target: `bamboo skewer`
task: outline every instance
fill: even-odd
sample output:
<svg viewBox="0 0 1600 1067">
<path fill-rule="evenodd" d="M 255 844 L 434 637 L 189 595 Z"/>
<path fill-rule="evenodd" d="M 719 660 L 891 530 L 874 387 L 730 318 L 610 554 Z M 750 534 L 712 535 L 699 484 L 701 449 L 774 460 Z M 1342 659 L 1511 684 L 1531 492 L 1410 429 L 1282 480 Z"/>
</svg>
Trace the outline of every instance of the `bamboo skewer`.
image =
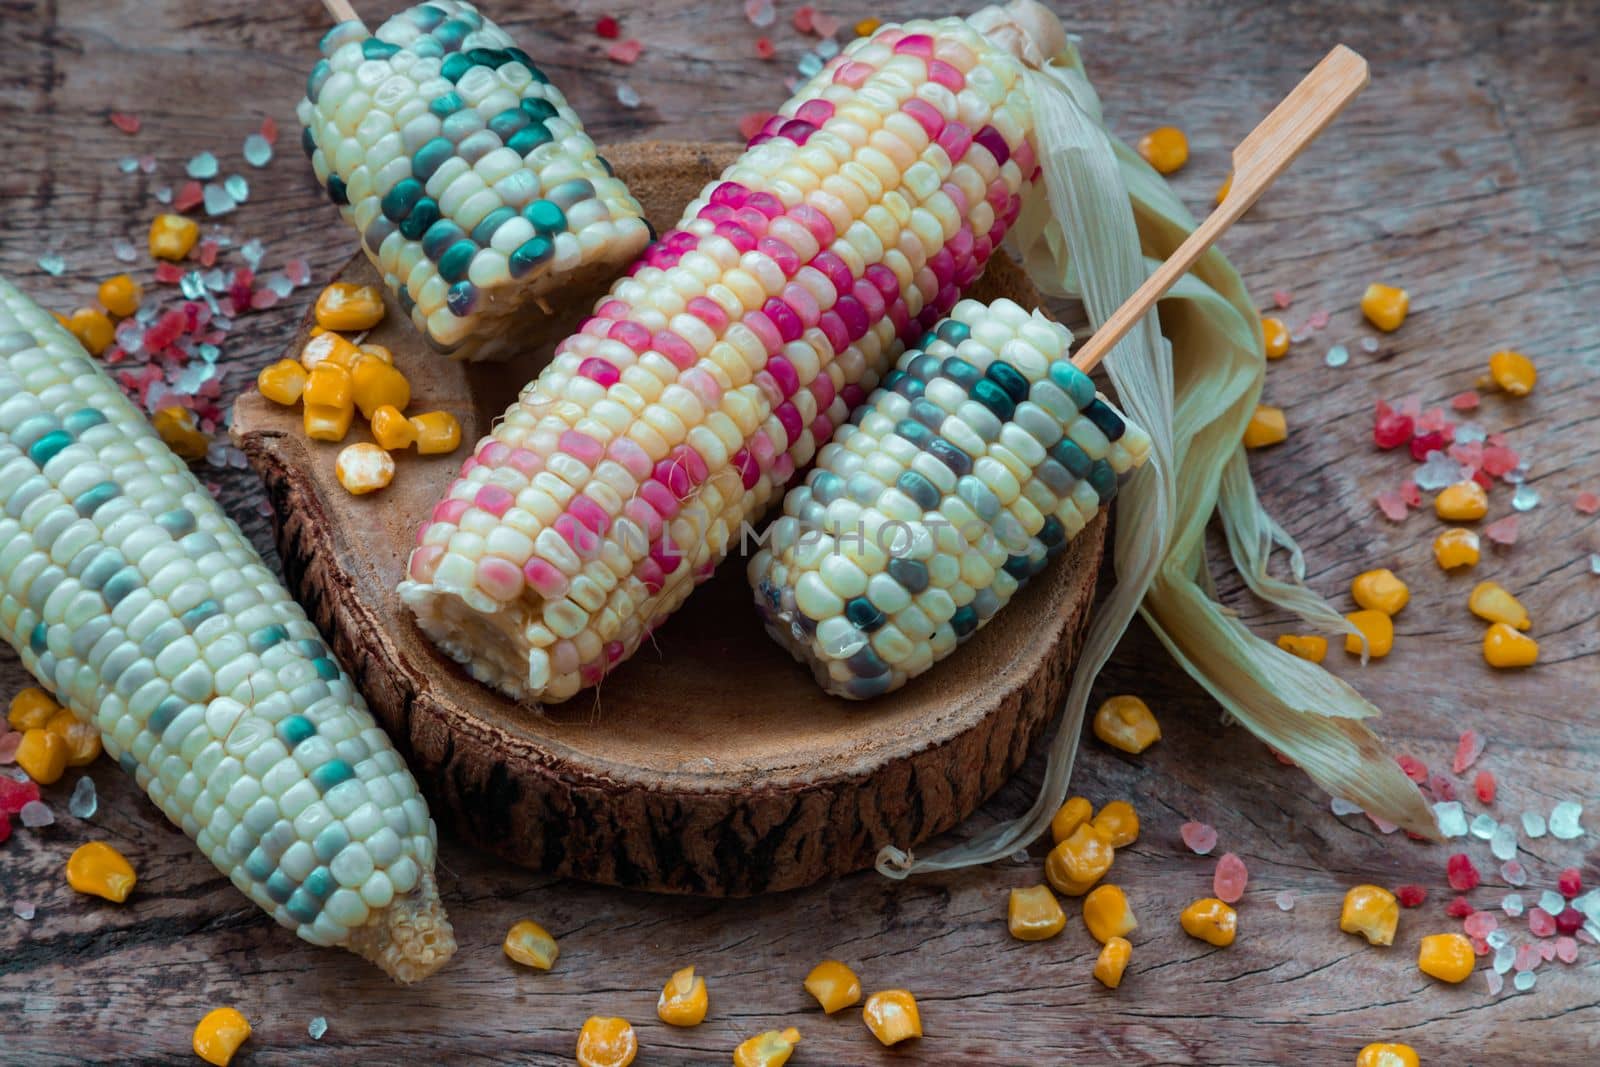
<svg viewBox="0 0 1600 1067">
<path fill-rule="evenodd" d="M 348 0 L 321 0 L 325 10 L 335 23 L 342 23 L 352 21 L 360 22 L 360 17 Z"/>
</svg>

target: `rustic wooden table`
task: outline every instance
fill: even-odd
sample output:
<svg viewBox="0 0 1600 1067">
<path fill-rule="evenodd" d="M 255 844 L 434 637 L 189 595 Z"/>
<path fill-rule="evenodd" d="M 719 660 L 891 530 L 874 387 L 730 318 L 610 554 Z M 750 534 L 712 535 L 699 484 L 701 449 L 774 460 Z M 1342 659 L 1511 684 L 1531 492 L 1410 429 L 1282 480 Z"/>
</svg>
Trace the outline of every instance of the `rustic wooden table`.
<svg viewBox="0 0 1600 1067">
<path fill-rule="evenodd" d="M 234 1003 L 256 1026 L 242 1063 L 453 1061 L 569 1063 L 577 1027 L 588 1014 L 625 1014 L 640 1029 L 644 1063 L 722 1063 L 743 1035 L 796 1023 L 806 1038 L 794 1063 L 1349 1063 L 1367 1040 L 1408 1040 L 1428 1063 L 1592 1063 L 1600 1024 L 1600 949 L 1585 945 L 1578 965 L 1544 964 L 1533 993 L 1490 998 L 1481 973 L 1457 988 L 1425 979 L 1413 965 L 1419 936 L 1446 928 L 1445 855 L 1467 846 L 1491 875 L 1471 899 L 1485 907 L 1505 891 L 1482 842 L 1428 847 L 1330 813 L 1327 798 L 1218 713 L 1142 629 L 1128 635 L 1099 690 L 1140 692 L 1160 713 L 1166 738 L 1139 759 L 1086 744 L 1074 786 L 1097 802 L 1127 796 L 1142 810 L 1144 834 L 1115 867 L 1142 921 L 1129 978 L 1113 993 L 1089 977 L 1095 947 L 1076 919 L 1052 942 L 1019 944 L 1004 932 L 1005 891 L 1038 881 L 1038 858 L 899 886 L 868 873 L 773 898 L 720 902 L 658 897 L 551 881 L 442 842 L 443 888 L 463 949 L 448 971 L 414 989 L 395 988 L 357 957 L 305 946 L 245 901 L 107 761 L 91 768 L 103 800 L 91 827 L 64 814 L 73 775 L 48 792 L 60 819 L 0 846 L 0 1059 L 8 1063 L 153 1062 L 186 1058 L 192 1024 L 211 1006 Z M 1151 0 L 1145 4 L 1064 6 L 1116 130 L 1130 138 L 1161 122 L 1184 126 L 1194 149 L 1175 186 L 1200 211 L 1227 168 L 1227 150 L 1335 40 L 1370 58 L 1374 85 L 1223 243 L 1265 305 L 1273 288 L 1294 290 L 1293 324 L 1326 307 L 1332 324 L 1271 368 L 1266 399 L 1288 409 L 1290 442 L 1253 458 L 1264 496 L 1308 550 L 1311 583 L 1340 602 L 1358 570 L 1390 565 L 1412 584 L 1393 655 L 1364 671 L 1337 651 L 1328 662 L 1390 711 L 1381 728 L 1398 748 L 1441 767 L 1469 725 L 1490 738 L 1482 763 L 1500 775 L 1500 817 L 1574 797 L 1600 808 L 1595 694 L 1600 685 L 1600 579 L 1588 572 L 1600 527 L 1571 505 L 1579 488 L 1600 489 L 1600 331 L 1592 312 L 1600 297 L 1600 98 L 1592 81 L 1600 31 L 1592 5 L 1517 2 L 1389 5 Z M 119 237 L 141 242 L 158 185 L 176 182 L 188 157 L 208 148 L 250 177 L 254 192 L 226 228 L 267 241 L 269 267 L 303 254 L 325 279 L 351 248 L 295 147 L 294 103 L 324 21 L 315 3 L 113 4 L 8 4 L 0 60 L 0 114 L 12 147 L 1 180 L 0 271 L 61 311 L 89 300 Z M 772 30 L 779 58 L 762 63 L 737 5 L 664 0 L 617 13 L 647 49 L 634 67 L 610 64 L 590 27 L 605 5 L 492 5 L 580 108 L 600 142 L 645 136 L 727 140 L 742 112 L 776 105 L 806 42 L 784 20 Z M 1488 553 L 1474 575 L 1444 576 L 1430 560 L 1431 515 L 1391 526 L 1374 512 L 1373 494 L 1398 483 L 1406 463 L 1369 445 L 1373 399 L 1414 392 L 1435 403 L 1471 386 L 1490 351 L 1511 344 L 1539 361 L 1539 391 L 1520 403 L 1488 397 L 1477 419 L 1531 455 L 1541 506 L 1524 515 L 1517 547 Z M 928 1036 L 899 1052 L 879 1050 L 856 1017 L 822 1018 L 798 983 L 824 955 L 853 962 L 869 987 L 905 986 L 918 994 Z M 1177 829 L 1187 819 L 1209 820 L 1252 870 L 1236 945 L 1217 951 L 1182 935 L 1174 917 L 1186 901 L 1209 892 L 1212 862 L 1185 853 Z M 1543 662 L 1524 674 L 1486 668 L 1465 594 L 1476 577 L 1493 577 L 1520 594 L 1533 614 Z M 1405 915 L 1395 947 L 1376 950 L 1336 930 L 1341 893 L 1359 881 L 1428 885 L 1429 903 Z M 137 862 L 140 891 L 121 909 L 73 895 L 60 875 L 67 852 L 90 835 L 114 842 Z M 245 318 L 225 353 L 229 398 L 279 351 L 315 290 L 301 289 L 283 306 Z M 697 1030 L 671 1030 L 654 1020 L 655 995 L 670 971 L 692 961 L 710 981 L 713 1012 Z M 1366 283 L 1380 278 L 1411 289 L 1411 319 L 1369 355 L 1356 303 Z M 521 916 L 535 916 L 562 940 L 561 964 L 549 975 L 518 970 L 499 953 L 503 930 Z M 1522 843 L 1537 889 L 1570 864 L 1600 884 L 1596 837 Z M 272 543 L 251 473 L 206 470 L 264 553 Z M 260 172 L 239 164 L 239 143 L 269 115 L 285 128 L 279 160 Z M 1036 758 L 974 822 L 1019 812 L 1039 780 Z M 1287 625 L 1224 581 L 1223 597 L 1264 630 Z M 145 128 L 130 139 L 106 121 L 111 108 L 139 113 Z M 119 173 L 119 158 L 150 153 L 160 166 L 150 177 Z M 0 655 L 0 696 L 26 682 L 10 653 Z M 47 249 L 64 254 L 68 271 L 52 278 L 35 265 Z M 1335 341 L 1350 345 L 1350 365 L 1330 370 L 1321 355 Z M 899 0 L 872 7 L 879 17 L 920 13 L 924 6 Z M 625 82 L 644 102 L 628 111 L 616 99 Z M 319 1045 L 305 1031 L 315 1015 L 330 1025 Z M 31 922 L 11 914 L 18 899 L 38 905 Z M 1273 906 L 1281 890 L 1298 896 L 1291 913 Z"/>
</svg>

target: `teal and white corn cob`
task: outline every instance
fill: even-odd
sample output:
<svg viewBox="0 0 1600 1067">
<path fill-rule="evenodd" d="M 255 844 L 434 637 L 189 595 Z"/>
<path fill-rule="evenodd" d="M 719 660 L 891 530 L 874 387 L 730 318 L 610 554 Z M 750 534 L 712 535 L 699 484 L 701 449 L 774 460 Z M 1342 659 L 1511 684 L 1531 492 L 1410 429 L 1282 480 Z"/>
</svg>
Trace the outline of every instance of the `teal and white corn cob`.
<svg viewBox="0 0 1600 1067">
<path fill-rule="evenodd" d="M 99 726 L 105 749 L 240 890 L 308 942 L 348 947 L 404 982 L 427 976 L 448 960 L 456 945 L 433 878 L 437 834 L 415 781 L 313 626 L 230 519 L 65 328 L 0 278 L 0 635 L 17 650 L 28 670 L 82 720 Z"/>
<path fill-rule="evenodd" d="M 805 483 L 790 490 L 767 543 L 747 569 L 767 629 L 836 696 L 861 699 L 896 689 L 946 656 L 1007 604 L 1016 590 L 1068 544 L 1116 493 L 1118 478 L 1146 460 L 1151 440 L 1097 394 L 1090 379 L 1067 360 L 1071 333 L 1041 314 L 1004 299 L 988 306 L 967 299 L 910 351 L 823 449 Z"/>
</svg>

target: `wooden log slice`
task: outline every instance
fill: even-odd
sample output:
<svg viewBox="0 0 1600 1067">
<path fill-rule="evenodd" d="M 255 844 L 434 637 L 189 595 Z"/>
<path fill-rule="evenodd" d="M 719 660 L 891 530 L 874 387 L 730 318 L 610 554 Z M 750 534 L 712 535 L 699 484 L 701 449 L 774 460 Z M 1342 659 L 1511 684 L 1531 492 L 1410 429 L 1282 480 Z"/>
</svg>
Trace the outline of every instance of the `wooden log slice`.
<svg viewBox="0 0 1600 1067">
<path fill-rule="evenodd" d="M 909 845 L 957 825 L 1013 773 L 1062 702 L 1091 600 L 1106 533 L 1103 517 L 953 656 L 899 692 L 861 704 L 829 697 L 762 630 L 737 552 L 638 655 L 593 690 L 544 709 L 515 704 L 475 682 L 430 644 L 395 594 L 420 522 L 443 493 L 469 451 L 599 294 L 571 293 L 541 335 L 528 337 L 529 356 L 505 365 L 454 364 L 433 353 L 395 306 L 369 339 L 388 346 L 414 386 L 413 412 L 444 408 L 458 415 L 463 429 L 463 449 L 443 458 L 400 454 L 395 482 L 382 492 L 357 498 L 339 487 L 333 469 L 339 445 L 307 440 L 299 413 L 249 392 L 236 403 L 233 435 L 267 485 L 287 581 L 359 683 L 374 713 L 406 755 L 441 824 L 462 838 L 519 864 L 583 880 L 667 892 L 736 896 L 788 889 L 868 866 L 882 844 Z M 662 231 L 738 151 L 737 146 L 642 143 L 618 146 L 609 158 Z M 1037 305 L 1039 296 L 1012 262 L 998 254 L 973 295 Z M 341 280 L 377 284 L 374 268 L 359 254 L 341 271 Z M 359 420 L 346 442 L 369 439 Z"/>
</svg>

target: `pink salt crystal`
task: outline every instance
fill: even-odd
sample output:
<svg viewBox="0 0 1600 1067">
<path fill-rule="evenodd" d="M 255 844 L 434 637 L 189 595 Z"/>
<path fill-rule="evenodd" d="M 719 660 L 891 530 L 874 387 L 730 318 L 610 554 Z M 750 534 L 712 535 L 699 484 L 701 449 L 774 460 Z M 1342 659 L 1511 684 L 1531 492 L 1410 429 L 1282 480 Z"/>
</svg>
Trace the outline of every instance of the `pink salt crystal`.
<svg viewBox="0 0 1600 1067">
<path fill-rule="evenodd" d="M 174 211 L 180 213 L 186 212 L 200 205 L 204 199 L 203 191 L 200 183 L 195 180 L 189 180 L 184 183 L 174 195 L 172 206 Z"/>
<path fill-rule="evenodd" d="M 1488 969 L 1483 972 L 1485 974 L 1488 991 L 1491 996 L 1498 996 L 1502 991 L 1504 987 L 1504 980 L 1502 975 L 1492 969 Z"/>
<path fill-rule="evenodd" d="M 1226 903 L 1236 903 L 1242 896 L 1248 880 L 1248 871 L 1243 861 L 1235 853 L 1227 852 L 1220 857 L 1213 878 L 1214 895 Z"/>
<path fill-rule="evenodd" d="M 1428 409 L 1420 414 L 1416 420 L 1417 429 L 1421 432 L 1431 432 L 1442 431 L 1452 426 L 1443 409 L 1437 406 Z"/>
<path fill-rule="evenodd" d="M 1546 939 L 1539 942 L 1537 947 L 1540 956 L 1543 961 L 1548 962 L 1553 961 L 1556 956 L 1556 948 L 1553 940 Z"/>
<path fill-rule="evenodd" d="M 110 122 L 118 129 L 126 134 L 132 135 L 138 133 L 141 127 L 141 119 L 135 114 L 112 111 L 109 115 Z"/>
<path fill-rule="evenodd" d="M 1448 779 L 1438 774 L 1433 774 L 1429 780 L 1429 788 L 1433 795 L 1436 802 L 1449 802 L 1457 799 L 1453 783 Z"/>
<path fill-rule="evenodd" d="M 1185 845 L 1196 854 L 1207 855 L 1214 849 L 1218 839 L 1217 831 L 1208 824 L 1197 822 L 1185 822 L 1180 828 L 1180 835 Z"/>
<path fill-rule="evenodd" d="M 1576 940 L 1571 937 L 1561 937 L 1555 940 L 1554 949 L 1555 955 L 1561 962 L 1570 964 L 1576 961 L 1578 949 Z"/>
<path fill-rule="evenodd" d="M 19 732 L 7 730 L 0 734 L 0 765 L 15 763 L 15 756 L 23 735 Z"/>
<path fill-rule="evenodd" d="M 302 286 L 308 284 L 311 280 L 311 270 L 306 260 L 302 258 L 297 258 L 289 261 L 285 264 L 284 271 L 285 275 L 294 286 Z"/>
<path fill-rule="evenodd" d="M 1515 971 L 1519 973 L 1535 969 L 1540 959 L 1540 954 L 1534 945 L 1526 943 L 1518 946 L 1513 965 Z"/>
<path fill-rule="evenodd" d="M 792 19 L 794 28 L 801 33 L 808 33 L 812 32 L 816 11 L 811 5 L 803 5 L 796 9 Z"/>
<path fill-rule="evenodd" d="M 154 273 L 157 282 L 164 284 L 177 284 L 183 278 L 183 270 L 174 263 L 167 261 L 157 263 Z"/>
<path fill-rule="evenodd" d="M 1463 892 L 1470 891 L 1480 883 L 1481 875 L 1469 857 L 1464 853 L 1458 853 L 1450 856 L 1447 861 L 1448 882 L 1452 888 Z"/>
<path fill-rule="evenodd" d="M 1502 444 L 1493 443 L 1492 439 L 1486 439 L 1482 457 L 1482 469 L 1492 477 L 1500 477 L 1516 468 L 1520 461 L 1519 454 Z"/>
<path fill-rule="evenodd" d="M 610 60 L 625 65 L 631 65 L 636 61 L 643 49 L 643 45 L 636 39 L 630 39 L 612 44 L 607 50 L 607 55 Z"/>
<path fill-rule="evenodd" d="M 1421 491 L 1415 481 L 1407 480 L 1401 484 L 1400 491 L 1401 498 L 1408 507 L 1413 508 L 1421 507 L 1422 497 Z"/>
<path fill-rule="evenodd" d="M 1395 833 L 1399 828 L 1397 824 L 1388 821 L 1379 816 L 1368 812 L 1367 817 L 1379 831 L 1381 833 L 1386 835 Z"/>
<path fill-rule="evenodd" d="M 280 298 L 274 290 L 264 287 L 253 292 L 250 299 L 250 308 L 257 310 L 261 310 L 273 307 L 279 302 Z"/>
<path fill-rule="evenodd" d="M 1311 314 L 1307 320 L 1306 325 L 1313 330 L 1320 330 L 1326 327 L 1329 323 L 1331 319 L 1330 311 L 1324 309 L 1318 309 Z"/>
<path fill-rule="evenodd" d="M 198 250 L 198 255 L 201 265 L 208 268 L 215 265 L 219 249 L 218 242 L 212 238 L 206 238 L 199 243 Z"/>
<path fill-rule="evenodd" d="M 1470 940 L 1475 955 L 1480 956 L 1484 956 L 1488 954 L 1490 950 L 1489 946 L 1486 940 L 1478 937 L 1471 937 Z"/>
<path fill-rule="evenodd" d="M 1377 494 L 1376 503 L 1379 509 L 1386 518 L 1394 522 L 1402 522 L 1407 518 L 1409 511 L 1402 493 L 1398 490 L 1386 490 Z"/>
<path fill-rule="evenodd" d="M 1463 929 L 1470 936 L 1476 938 L 1485 938 L 1492 932 L 1498 928 L 1498 920 L 1492 913 L 1485 911 L 1475 911 L 1464 920 Z"/>
<path fill-rule="evenodd" d="M 260 129 L 260 133 L 263 138 L 271 144 L 275 144 L 278 136 L 278 125 L 273 117 L 268 116 L 263 119 Z"/>
<path fill-rule="evenodd" d="M 1293 299 L 1293 295 L 1291 291 L 1284 289 L 1277 289 L 1272 292 L 1272 298 L 1275 306 L 1281 310 L 1287 309 L 1291 306 Z"/>
<path fill-rule="evenodd" d="M 1519 516 L 1515 514 L 1510 514 L 1483 527 L 1482 534 L 1489 540 L 1494 543 L 1505 546 L 1511 546 L 1516 543 L 1519 535 Z"/>
<path fill-rule="evenodd" d="M 1574 503 L 1577 510 L 1584 514 L 1594 514 L 1600 510 L 1600 495 L 1589 491 L 1583 491 L 1578 494 Z"/>
<path fill-rule="evenodd" d="M 1474 410 L 1480 406 L 1481 399 L 1479 394 L 1474 390 L 1468 390 L 1453 396 L 1450 402 L 1452 408 L 1459 411 Z"/>
<path fill-rule="evenodd" d="M 1394 409 L 1397 413 L 1410 416 L 1414 419 L 1421 415 L 1422 403 L 1419 395 L 1413 394 L 1401 398 L 1396 402 Z"/>
<path fill-rule="evenodd" d="M 1428 775 L 1426 766 L 1423 762 L 1410 755 L 1402 753 L 1396 757 L 1396 761 L 1408 778 L 1419 784 L 1427 783 Z"/>
<path fill-rule="evenodd" d="M 1557 931 L 1555 918 L 1550 913 L 1539 907 L 1535 906 L 1528 910 L 1528 920 L 1530 931 L 1537 937 L 1547 937 L 1555 935 Z"/>
<path fill-rule="evenodd" d="M 1487 741 L 1474 730 L 1469 728 L 1460 735 L 1452 764 L 1452 773 L 1460 775 L 1474 764 L 1484 750 Z"/>
<path fill-rule="evenodd" d="M 840 18 L 817 11 L 812 18 L 812 32 L 819 38 L 825 39 L 833 37 L 838 33 L 841 23 Z"/>
<path fill-rule="evenodd" d="M 772 116 L 772 112 L 757 111 L 746 114 L 739 119 L 738 126 L 741 136 L 748 141 L 759 134 L 763 126 Z"/>
</svg>

